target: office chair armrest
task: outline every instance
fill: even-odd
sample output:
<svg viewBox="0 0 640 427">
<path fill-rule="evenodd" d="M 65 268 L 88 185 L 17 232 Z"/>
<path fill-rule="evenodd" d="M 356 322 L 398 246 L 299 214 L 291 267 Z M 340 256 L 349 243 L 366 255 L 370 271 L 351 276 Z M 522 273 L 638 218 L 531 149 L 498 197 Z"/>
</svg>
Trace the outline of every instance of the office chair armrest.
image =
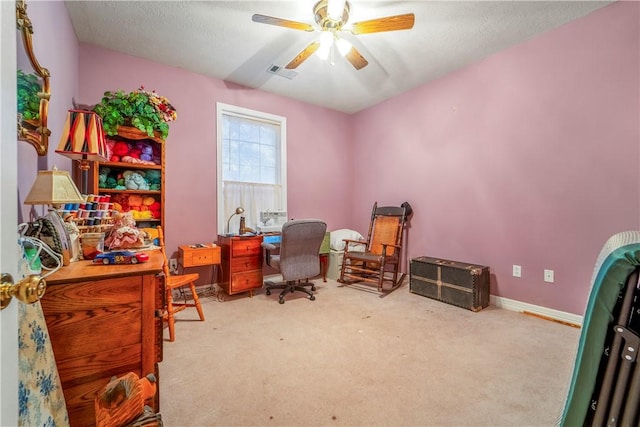
<svg viewBox="0 0 640 427">
<path fill-rule="evenodd" d="M 270 243 L 266 242 L 262 242 L 261 244 L 262 248 L 263 248 L 268 251 L 273 251 L 277 249 L 276 246 Z"/>
<path fill-rule="evenodd" d="M 270 266 L 271 266 L 271 251 L 275 251 L 277 248 L 276 246 L 270 243 L 266 242 L 262 242 L 261 245 L 262 248 L 265 249 L 265 263 Z"/>
</svg>

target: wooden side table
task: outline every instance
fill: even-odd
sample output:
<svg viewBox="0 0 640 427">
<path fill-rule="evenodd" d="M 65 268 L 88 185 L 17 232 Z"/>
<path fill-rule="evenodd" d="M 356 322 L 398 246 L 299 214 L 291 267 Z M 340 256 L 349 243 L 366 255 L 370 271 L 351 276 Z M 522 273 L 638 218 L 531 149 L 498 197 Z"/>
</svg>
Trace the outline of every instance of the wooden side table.
<svg viewBox="0 0 640 427">
<path fill-rule="evenodd" d="M 220 247 L 214 244 L 204 245 L 205 246 L 191 245 L 179 246 L 179 256 L 178 261 L 182 268 L 213 265 L 216 266 L 221 263 L 221 251 Z"/>
<path fill-rule="evenodd" d="M 214 282 L 218 272 L 218 267 L 221 263 L 221 248 L 214 244 L 208 244 L 206 245 L 189 245 L 179 246 L 178 263 L 183 270 L 186 268 L 208 266 L 213 266 L 214 269 L 212 278 Z"/>
</svg>

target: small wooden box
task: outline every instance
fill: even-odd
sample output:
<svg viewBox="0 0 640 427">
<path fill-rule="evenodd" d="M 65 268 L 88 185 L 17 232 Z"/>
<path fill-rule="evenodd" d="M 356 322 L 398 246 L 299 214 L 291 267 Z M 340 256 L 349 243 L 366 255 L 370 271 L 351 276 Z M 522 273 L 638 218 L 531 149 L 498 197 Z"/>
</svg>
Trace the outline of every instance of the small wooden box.
<svg viewBox="0 0 640 427">
<path fill-rule="evenodd" d="M 434 299 L 476 312 L 489 305 L 489 268 L 485 266 L 428 257 L 419 257 L 411 260 L 410 267 L 410 292 Z"/>
<path fill-rule="evenodd" d="M 210 244 L 204 247 L 186 246 L 179 246 L 179 261 L 183 268 L 221 264 L 221 247 Z"/>
</svg>

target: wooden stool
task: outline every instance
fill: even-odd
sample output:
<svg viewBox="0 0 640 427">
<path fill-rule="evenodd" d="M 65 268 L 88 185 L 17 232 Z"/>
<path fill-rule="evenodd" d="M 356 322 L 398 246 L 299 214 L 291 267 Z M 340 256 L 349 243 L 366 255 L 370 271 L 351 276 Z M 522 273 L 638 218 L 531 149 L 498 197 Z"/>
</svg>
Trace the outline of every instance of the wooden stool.
<svg viewBox="0 0 640 427">
<path fill-rule="evenodd" d="M 170 275 L 168 261 L 166 256 L 164 238 L 162 228 L 158 225 L 159 240 L 164 259 L 163 269 L 165 277 L 165 290 L 166 306 L 163 315 L 163 320 L 167 320 L 169 328 L 170 341 L 175 341 L 175 320 L 174 315 L 188 307 L 196 307 L 200 320 L 204 321 L 205 319 L 199 298 L 196 291 L 195 285 L 195 281 L 199 279 L 199 274 L 195 273 L 179 275 Z M 192 294 L 193 299 L 193 303 L 175 303 L 173 297 L 173 290 L 184 286 L 188 286 Z"/>
</svg>

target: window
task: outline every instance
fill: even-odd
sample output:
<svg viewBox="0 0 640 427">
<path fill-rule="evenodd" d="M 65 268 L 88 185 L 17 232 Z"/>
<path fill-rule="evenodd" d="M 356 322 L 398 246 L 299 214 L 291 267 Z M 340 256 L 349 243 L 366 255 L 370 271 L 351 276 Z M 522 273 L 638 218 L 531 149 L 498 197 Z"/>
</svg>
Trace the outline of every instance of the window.
<svg viewBox="0 0 640 427">
<path fill-rule="evenodd" d="M 260 211 L 273 210 L 286 210 L 286 118 L 221 103 L 217 103 L 217 171 L 218 233 L 223 234 L 229 232 L 237 232 L 239 225 L 239 217 L 243 215 L 247 227 L 257 229 Z M 242 207 L 245 212 L 232 218 L 227 231 L 227 221 L 238 207 Z"/>
</svg>

